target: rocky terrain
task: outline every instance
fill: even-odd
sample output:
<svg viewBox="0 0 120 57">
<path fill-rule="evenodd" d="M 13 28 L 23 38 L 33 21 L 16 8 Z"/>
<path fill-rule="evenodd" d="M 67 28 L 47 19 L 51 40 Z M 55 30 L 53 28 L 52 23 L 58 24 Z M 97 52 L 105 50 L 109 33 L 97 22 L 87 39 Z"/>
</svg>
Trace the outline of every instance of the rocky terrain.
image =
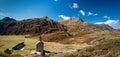
<svg viewBox="0 0 120 57">
<path fill-rule="evenodd" d="M 27 34 L 40 34 L 51 33 L 57 31 L 63 31 L 67 33 L 67 34 L 69 33 L 73 35 L 75 35 L 80 32 L 85 31 L 89 32 L 94 31 L 99 31 L 103 30 L 101 31 L 108 30 L 113 30 L 113 28 L 107 25 L 103 24 L 100 25 L 88 23 L 89 22 L 84 22 L 82 19 L 78 18 L 71 18 L 70 20 L 66 20 L 59 22 L 55 21 L 51 19 L 46 16 L 45 16 L 41 18 L 35 18 L 27 19 L 19 21 L 16 20 L 12 18 L 6 17 L 1 20 L 0 21 L 0 35 L 12 35 L 16 34 L 14 35 Z"/>
<path fill-rule="evenodd" d="M 47 50 L 51 52 L 57 52 L 54 54 L 55 53 L 46 54 L 46 57 L 119 57 L 120 55 L 120 29 L 114 29 L 108 25 L 103 24 L 97 25 L 99 24 L 94 24 L 83 21 L 81 18 L 72 18 L 68 20 L 65 20 L 58 22 L 51 19 L 46 16 L 45 17 L 39 18 L 35 18 L 27 19 L 19 21 L 12 18 L 6 17 L 1 20 L 0 21 L 0 44 L 0 55 L 7 57 L 9 56 L 14 57 L 22 57 L 20 56 L 27 57 L 35 57 L 30 54 L 30 52 L 33 50 L 35 50 L 35 45 L 38 40 L 38 36 L 41 35 L 45 43 L 45 50 Z M 12 55 L 9 55 L 2 52 L 7 48 L 11 48 L 18 43 L 21 43 L 19 42 L 23 42 L 27 43 L 25 50 L 21 51 L 14 51 Z M 27 34 L 33 35 L 38 35 L 36 36 L 26 38 L 23 36 Z M 42 55 L 40 55 L 35 56 L 38 57 Z M 19 35 L 21 36 L 16 36 Z M 10 43 L 8 44 L 5 43 Z"/>
<path fill-rule="evenodd" d="M 14 35 L 27 34 L 36 34 L 51 33 L 57 31 L 64 31 L 65 29 L 64 25 L 62 25 L 59 23 L 50 19 L 46 16 L 45 17 L 39 18 L 34 18 L 18 21 L 17 21 L 14 19 L 7 17 L 6 17 L 1 20 L 0 21 L 0 34 L 3 35 L 13 35 L 16 34 Z"/>
<path fill-rule="evenodd" d="M 88 32 L 97 31 L 101 31 L 110 30 L 108 31 L 113 30 L 115 30 L 113 28 L 108 25 L 104 24 L 94 24 L 86 22 L 85 23 L 82 19 L 78 18 L 71 18 L 70 20 L 66 20 L 59 22 L 62 24 L 66 26 L 68 30 L 68 32 L 69 32 L 74 35 L 75 35 L 81 32 Z"/>
</svg>

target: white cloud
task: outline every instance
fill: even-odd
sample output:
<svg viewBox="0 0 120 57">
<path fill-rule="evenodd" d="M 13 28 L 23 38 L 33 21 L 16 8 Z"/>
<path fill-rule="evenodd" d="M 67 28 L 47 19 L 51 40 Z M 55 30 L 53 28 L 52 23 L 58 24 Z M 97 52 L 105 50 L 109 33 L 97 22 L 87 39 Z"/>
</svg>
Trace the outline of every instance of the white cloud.
<svg viewBox="0 0 120 57">
<path fill-rule="evenodd" d="M 91 12 L 86 13 L 89 15 L 87 16 L 90 16 L 94 14 Z"/>
<path fill-rule="evenodd" d="M 103 16 L 103 18 L 110 19 L 110 17 L 108 16 Z"/>
<path fill-rule="evenodd" d="M 80 10 L 79 13 L 80 13 L 84 16 L 85 16 L 85 12 L 82 10 Z"/>
<path fill-rule="evenodd" d="M 70 17 L 63 15 L 61 15 L 57 16 L 65 20 L 69 20 L 70 18 Z"/>
<path fill-rule="evenodd" d="M 108 20 L 104 23 L 109 25 L 112 26 L 117 25 L 119 22 L 119 20 Z"/>
<path fill-rule="evenodd" d="M 97 13 L 96 13 L 92 16 L 97 16 L 99 14 Z"/>
<path fill-rule="evenodd" d="M 77 3 L 73 3 L 72 9 L 73 8 L 78 8 L 79 7 Z"/>
<path fill-rule="evenodd" d="M 119 24 L 120 26 L 120 20 L 109 20 L 111 19 L 108 20 L 104 22 L 97 22 L 94 24 L 106 24 L 114 28 L 118 27 Z"/>
<path fill-rule="evenodd" d="M 56 2 L 59 0 L 54 0 Z"/>
<path fill-rule="evenodd" d="M 91 12 L 88 12 L 87 15 L 90 16 L 97 16 L 99 14 L 95 13 L 95 14 Z"/>
<path fill-rule="evenodd" d="M 97 22 L 94 24 L 104 24 L 104 22 Z"/>
</svg>

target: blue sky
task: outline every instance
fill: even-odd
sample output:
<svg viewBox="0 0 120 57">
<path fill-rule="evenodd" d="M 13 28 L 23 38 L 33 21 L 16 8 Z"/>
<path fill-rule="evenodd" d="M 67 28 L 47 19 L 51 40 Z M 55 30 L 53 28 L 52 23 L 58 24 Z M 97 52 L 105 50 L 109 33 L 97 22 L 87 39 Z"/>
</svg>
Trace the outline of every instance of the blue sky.
<svg viewBox="0 0 120 57">
<path fill-rule="evenodd" d="M 47 16 L 52 19 L 57 20 L 64 20 L 68 19 L 72 17 L 78 17 L 83 19 L 84 21 L 97 24 L 107 24 L 115 28 L 120 28 L 120 5 L 119 7 L 120 3 L 120 0 L 0 0 L 0 19 L 1 19 L 6 16 L 8 16 L 18 20 L 26 19 L 31 18 L 37 18 L 35 17 L 39 18 L 43 16 Z"/>
</svg>

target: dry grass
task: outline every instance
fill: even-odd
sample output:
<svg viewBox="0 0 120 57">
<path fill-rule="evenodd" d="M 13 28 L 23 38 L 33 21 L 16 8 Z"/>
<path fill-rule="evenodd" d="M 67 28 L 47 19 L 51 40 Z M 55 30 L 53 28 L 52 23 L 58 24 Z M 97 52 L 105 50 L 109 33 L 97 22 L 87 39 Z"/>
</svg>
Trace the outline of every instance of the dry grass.
<svg viewBox="0 0 120 57">
<path fill-rule="evenodd" d="M 62 56 L 58 56 L 61 57 L 93 57 L 97 56 L 110 57 L 108 56 L 117 57 L 119 54 L 120 56 L 120 32 L 110 31 L 112 32 L 106 31 L 100 31 L 91 33 L 84 32 L 86 33 L 81 33 L 77 35 L 69 37 L 63 36 L 63 33 L 51 34 L 42 35 L 42 36 L 44 39 L 45 40 L 50 40 L 47 42 L 45 42 L 45 50 L 51 51 L 54 52 L 64 52 L 65 54 Z M 38 40 L 38 37 L 26 38 L 25 39 L 23 35 L 17 35 L 19 36 L 13 35 L 11 36 L 0 36 L 0 51 L 2 52 L 7 48 L 11 49 L 14 46 L 18 43 L 23 42 L 25 41 L 27 45 L 23 51 L 14 51 L 13 54 L 31 54 L 29 53 L 33 50 L 35 50 L 35 45 Z M 72 50 L 76 51 L 72 53 L 66 53 L 68 52 L 74 51 Z M 50 37 L 52 38 L 49 38 Z"/>
<path fill-rule="evenodd" d="M 7 36 L 0 36 L 0 51 L 2 52 L 7 48 L 11 49 L 13 47 L 17 44 L 21 42 L 25 42 L 26 46 L 25 46 L 24 50 L 19 50 L 13 51 L 12 55 L 13 54 L 26 54 L 26 55 L 31 53 L 32 50 L 35 50 L 35 46 L 37 42 L 39 39 L 35 37 L 28 38 L 24 38 L 24 36 L 22 35 L 11 35 Z M 44 42 L 45 46 L 45 50 L 47 50 L 53 52 L 64 52 L 78 48 L 82 48 L 81 47 L 83 48 L 87 46 L 87 44 L 79 45 L 81 44 L 62 44 L 55 42 Z"/>
<path fill-rule="evenodd" d="M 76 53 L 70 54 L 65 54 L 64 57 L 93 57 L 97 56 L 102 57 L 118 57 L 120 54 L 120 35 L 119 37 L 120 33 L 120 32 L 112 31 L 98 31 L 100 32 L 96 32 L 89 34 L 87 34 L 81 37 L 85 38 L 84 39 L 85 43 L 87 43 L 91 45 L 96 45 L 93 47 L 88 47 L 75 52 Z M 94 43 L 91 43 L 92 42 Z"/>
</svg>

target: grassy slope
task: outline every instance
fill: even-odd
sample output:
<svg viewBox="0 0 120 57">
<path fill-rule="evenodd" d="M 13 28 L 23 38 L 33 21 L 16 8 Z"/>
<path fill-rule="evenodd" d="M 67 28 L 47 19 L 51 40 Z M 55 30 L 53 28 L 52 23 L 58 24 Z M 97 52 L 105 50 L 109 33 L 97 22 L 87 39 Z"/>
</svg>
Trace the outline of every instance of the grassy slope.
<svg viewBox="0 0 120 57">
<path fill-rule="evenodd" d="M 33 44 L 38 40 L 36 39 L 31 38 L 26 40 L 24 37 L 24 36 L 19 35 L 17 36 L 13 35 L 11 36 L 0 36 L 0 42 L 1 48 L 0 46 L 0 51 L 3 51 L 7 48 L 11 49 L 13 47 L 17 44 L 21 42 L 24 42 L 28 44 L 30 46 L 26 46 L 24 51 L 15 51 L 12 53 L 16 54 L 17 52 L 17 54 L 21 53 L 22 54 L 30 52 L 28 50 L 34 49 L 35 47 Z M 31 48 L 31 46 L 32 46 L 32 47 Z"/>
<path fill-rule="evenodd" d="M 10 49 L 15 46 L 15 45 L 19 43 L 24 42 L 27 44 L 24 49 L 25 50 L 20 50 L 16 51 L 18 50 L 14 51 L 13 50 L 13 54 L 30 54 L 31 52 L 31 51 L 35 50 L 36 43 L 37 43 L 39 39 L 37 38 L 39 37 L 25 38 L 24 39 L 24 35 L 11 35 L 7 36 L 0 36 L 0 52 L 4 52 L 5 49 L 9 48 Z M 75 47 L 75 45 L 70 44 L 66 45 L 55 42 L 44 42 L 45 46 L 44 47 L 45 50 L 52 51 L 61 52 L 66 51 L 64 50 L 68 48 L 69 51 L 69 47 Z M 62 50 L 61 51 L 61 49 L 62 49 Z"/>
<path fill-rule="evenodd" d="M 83 35 L 84 41 L 85 42 L 91 45 L 96 45 L 93 47 L 89 47 L 79 50 L 74 53 L 70 54 L 65 54 L 64 57 L 93 57 L 97 56 L 102 57 L 116 57 L 120 56 L 120 32 L 112 31 L 111 32 L 107 31 L 99 31 L 101 32 L 96 32 L 88 34 L 84 36 Z M 78 37 L 80 37 L 79 35 Z"/>
<path fill-rule="evenodd" d="M 45 50 L 54 51 L 61 52 L 61 51 L 63 52 L 75 49 L 77 49 L 76 52 L 75 52 L 71 54 L 72 53 L 68 54 L 70 53 L 63 54 L 65 55 L 60 57 L 78 57 L 76 56 L 81 57 L 89 56 L 88 57 L 100 56 L 100 55 L 104 57 L 108 57 L 110 56 L 115 57 L 119 55 L 120 55 L 120 32 L 112 32 L 106 31 L 102 32 L 104 31 L 98 31 L 100 32 L 86 33 L 87 32 L 83 33 L 83 32 L 75 36 L 69 37 L 70 38 L 66 38 L 63 40 L 59 41 L 59 43 L 55 42 L 45 42 Z M 27 39 L 26 41 L 23 35 L 17 35 L 19 36 L 13 35 L 11 36 L 0 36 L 0 51 L 2 51 L 2 52 L 7 48 L 11 49 L 14 46 L 18 43 L 25 41 L 27 45 L 23 51 L 15 51 L 12 53 L 17 54 L 31 54 L 29 53 L 33 50 L 35 50 L 35 45 L 38 40 L 39 39 L 35 37 L 33 38 L 27 38 Z M 95 45 L 94 47 L 90 47 L 88 46 L 91 45 Z M 86 45 L 87 47 L 88 48 L 83 47 Z M 49 37 L 46 36 L 48 39 L 50 36 Z M 85 44 L 86 42 L 87 44 Z M 87 45 L 88 43 L 89 45 Z M 51 39 L 52 41 L 52 38 Z M 60 44 L 61 43 L 63 44 Z M 84 49 L 81 49 L 82 48 Z"/>
</svg>

